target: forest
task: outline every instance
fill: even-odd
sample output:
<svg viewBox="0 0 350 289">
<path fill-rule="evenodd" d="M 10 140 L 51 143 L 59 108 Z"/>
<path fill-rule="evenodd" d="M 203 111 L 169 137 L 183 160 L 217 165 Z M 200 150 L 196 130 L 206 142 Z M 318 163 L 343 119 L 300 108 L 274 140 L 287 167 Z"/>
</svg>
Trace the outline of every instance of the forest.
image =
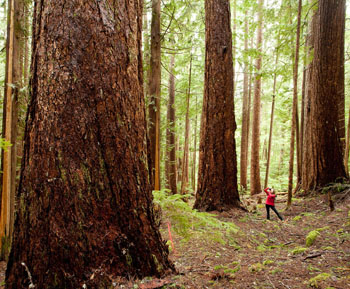
<svg viewBox="0 0 350 289">
<path fill-rule="evenodd" d="M 338 289 L 350 288 L 350 185 L 349 172 L 350 124 L 350 11 L 345 0 L 256 0 L 69 0 L 0 0 L 0 115 L 2 119 L 0 143 L 0 289 L 108 289 L 117 288 L 138 289 L 175 288 L 294 289 L 305 288 Z"/>
</svg>

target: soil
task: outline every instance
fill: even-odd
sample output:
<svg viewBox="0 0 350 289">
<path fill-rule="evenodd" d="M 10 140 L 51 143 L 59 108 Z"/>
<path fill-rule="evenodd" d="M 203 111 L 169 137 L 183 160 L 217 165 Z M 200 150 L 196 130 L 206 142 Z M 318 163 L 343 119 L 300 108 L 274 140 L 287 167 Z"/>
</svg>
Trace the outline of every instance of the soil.
<svg viewBox="0 0 350 289">
<path fill-rule="evenodd" d="M 213 288 L 258 289 L 273 288 L 286 289 L 315 288 L 328 289 L 332 288 L 343 289 L 350 288 L 350 202 L 348 198 L 335 203 L 335 209 L 332 213 L 328 208 L 327 197 L 323 195 L 314 197 L 294 199 L 290 210 L 284 211 L 286 195 L 280 195 L 276 207 L 286 220 L 280 222 L 275 214 L 271 211 L 271 221 L 266 220 L 265 205 L 256 203 L 255 199 L 245 199 L 244 203 L 250 208 L 250 212 L 237 209 L 226 212 L 214 212 L 221 221 L 234 223 L 238 228 L 238 232 L 224 234 L 221 240 L 216 235 L 213 229 L 207 230 L 205 234 L 192 234 L 188 239 L 174 231 L 167 211 L 163 211 L 161 231 L 165 240 L 169 239 L 169 225 L 175 250 L 171 250 L 170 257 L 176 268 L 177 272 L 162 279 L 149 278 L 141 281 L 131 280 L 116 280 L 116 288 L 137 288 L 144 289 L 167 288 Z M 306 237 L 312 231 L 316 231 L 314 242 L 306 247 Z M 4 278 L 5 263 L 0 263 L 0 283 Z"/>
</svg>

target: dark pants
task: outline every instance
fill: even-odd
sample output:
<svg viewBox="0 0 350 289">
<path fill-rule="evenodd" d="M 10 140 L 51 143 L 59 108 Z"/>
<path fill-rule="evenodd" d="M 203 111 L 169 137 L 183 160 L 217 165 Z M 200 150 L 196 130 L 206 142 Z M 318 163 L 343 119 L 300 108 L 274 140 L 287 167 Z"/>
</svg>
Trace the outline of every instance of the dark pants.
<svg viewBox="0 0 350 289">
<path fill-rule="evenodd" d="M 274 211 L 280 220 L 284 220 L 283 219 L 276 209 L 275 206 L 273 206 L 266 204 L 267 218 L 269 221 L 270 219 L 270 208 Z"/>
</svg>

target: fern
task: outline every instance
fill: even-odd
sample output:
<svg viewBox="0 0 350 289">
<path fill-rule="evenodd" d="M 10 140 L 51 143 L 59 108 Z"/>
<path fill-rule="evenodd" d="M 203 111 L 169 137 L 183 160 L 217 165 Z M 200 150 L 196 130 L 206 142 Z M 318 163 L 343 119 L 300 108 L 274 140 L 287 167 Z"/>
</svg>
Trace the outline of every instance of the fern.
<svg viewBox="0 0 350 289">
<path fill-rule="evenodd" d="M 185 241 L 186 241 L 195 236 L 202 235 L 200 236 L 223 244 L 227 242 L 232 243 L 234 233 L 235 235 L 239 230 L 235 224 L 228 222 L 224 222 L 217 219 L 215 214 L 204 212 L 200 212 L 194 209 L 185 201 L 191 197 L 190 195 L 181 195 L 177 194 L 173 195 L 169 195 L 167 189 L 159 191 L 153 191 L 154 198 L 154 202 L 160 205 L 162 209 L 165 218 L 169 220 L 174 231 L 178 234 L 183 237 Z"/>
</svg>

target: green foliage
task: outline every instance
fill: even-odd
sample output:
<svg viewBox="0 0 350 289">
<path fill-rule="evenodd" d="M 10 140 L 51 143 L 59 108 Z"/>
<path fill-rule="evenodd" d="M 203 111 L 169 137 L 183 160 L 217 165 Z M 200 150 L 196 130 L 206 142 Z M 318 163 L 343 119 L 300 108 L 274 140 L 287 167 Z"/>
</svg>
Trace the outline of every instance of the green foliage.
<svg viewBox="0 0 350 289">
<path fill-rule="evenodd" d="M 276 263 L 272 260 L 265 260 L 263 263 L 264 266 L 270 265 Z"/>
<path fill-rule="evenodd" d="M 215 241 L 223 244 L 227 242 L 232 243 L 234 240 L 234 235 L 238 233 L 239 229 L 235 224 L 218 220 L 213 213 L 199 212 L 197 210 L 193 210 L 185 200 L 191 196 L 187 195 L 168 195 L 167 190 L 153 191 L 154 198 L 154 202 L 159 204 L 161 207 L 163 212 L 172 225 L 173 230 L 187 240 L 194 236 L 201 235 L 201 237 Z"/>
<path fill-rule="evenodd" d="M 308 284 L 310 287 L 319 288 L 319 282 L 325 281 L 326 280 L 331 277 L 331 275 L 327 273 L 322 273 L 316 276 L 317 277 L 311 278 L 308 282 Z"/>
</svg>

